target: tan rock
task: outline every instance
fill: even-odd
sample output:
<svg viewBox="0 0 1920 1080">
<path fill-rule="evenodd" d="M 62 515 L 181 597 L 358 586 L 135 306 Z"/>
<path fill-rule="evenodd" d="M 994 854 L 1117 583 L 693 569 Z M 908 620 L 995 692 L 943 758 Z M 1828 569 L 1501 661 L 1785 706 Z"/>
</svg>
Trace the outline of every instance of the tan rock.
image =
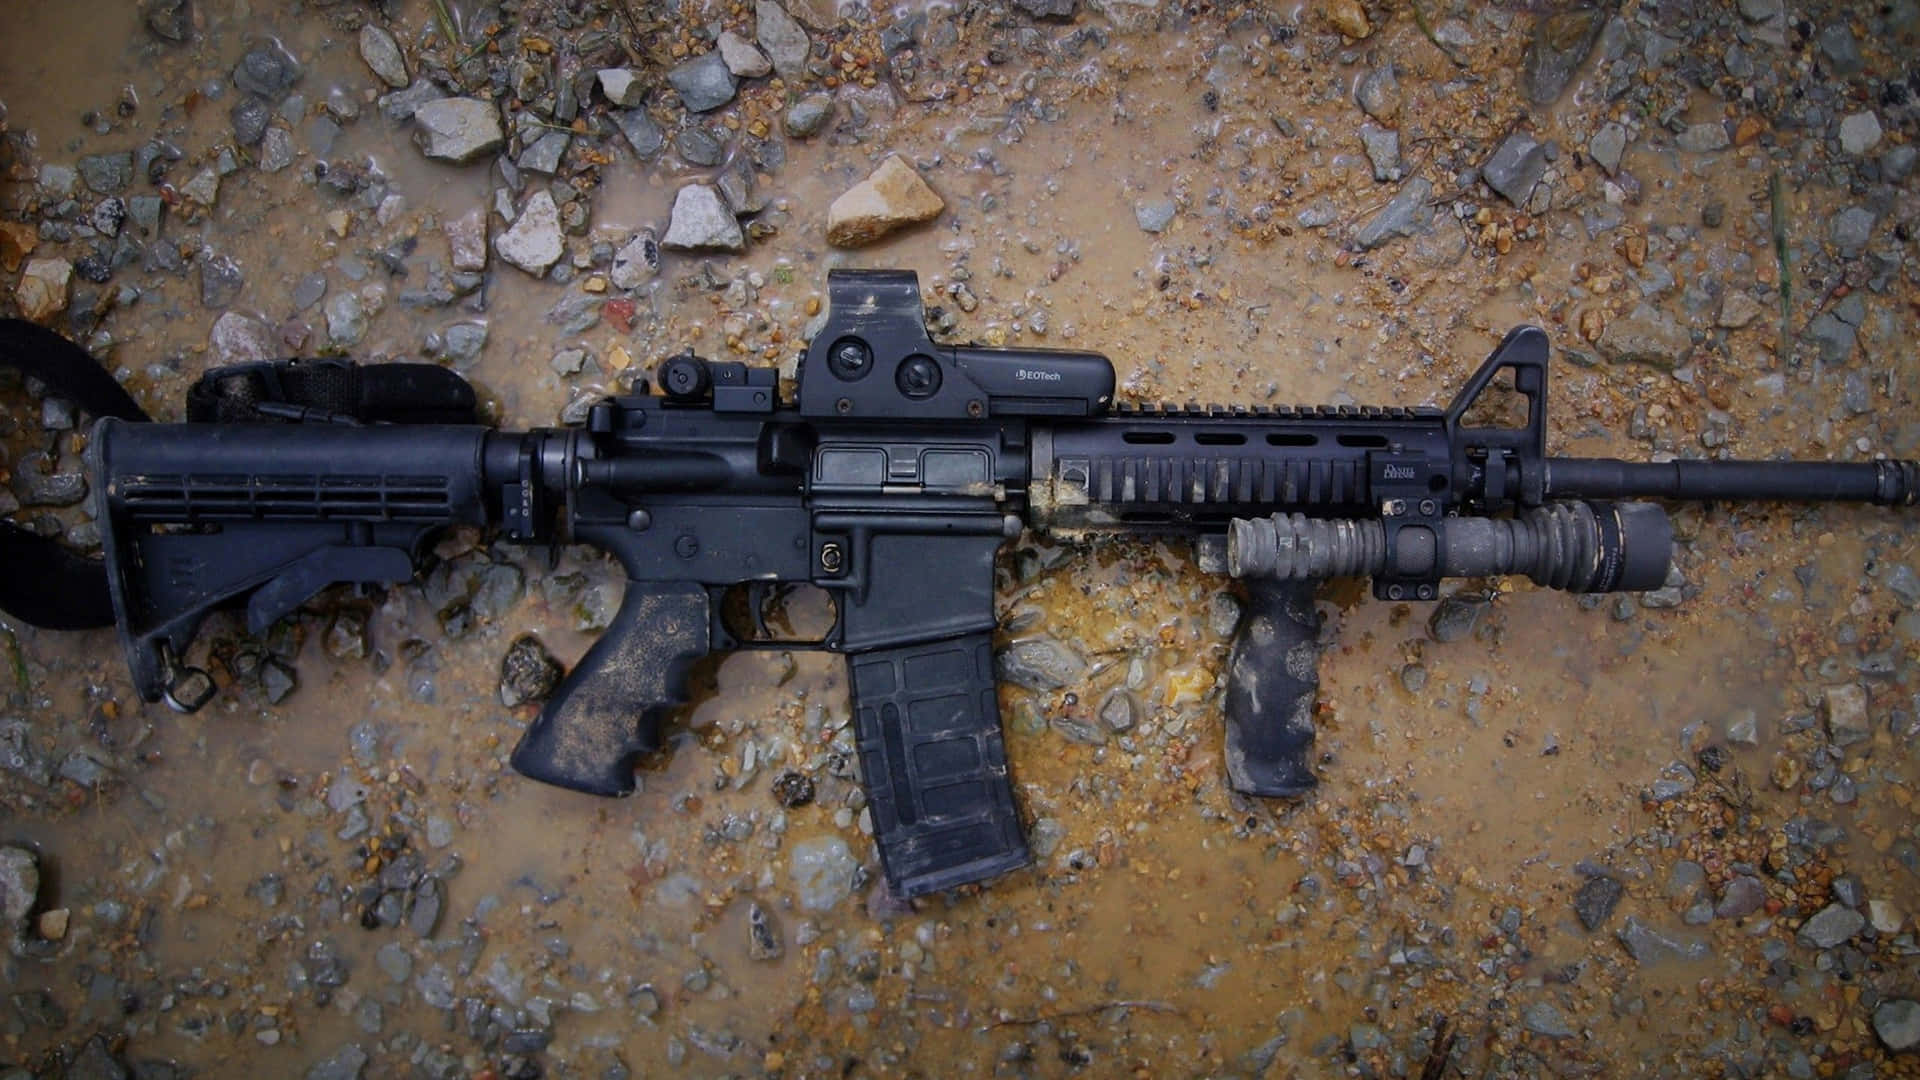
<svg viewBox="0 0 1920 1080">
<path fill-rule="evenodd" d="M 1370 35 L 1371 27 L 1362 4 L 1357 0 L 1326 0 L 1321 12 L 1332 27 L 1348 38 L 1361 39 Z"/>
<path fill-rule="evenodd" d="M 15 222 L 0 222 L 0 265 L 8 274 L 17 271 L 27 256 L 31 254 L 38 242 L 37 230 L 30 224 Z"/>
<path fill-rule="evenodd" d="M 833 246 L 856 247 L 870 243 L 904 226 L 933 219 L 944 209 L 944 202 L 926 183 L 912 166 L 898 155 L 889 155 L 871 175 L 835 200 L 829 209 L 827 239 Z"/>
<path fill-rule="evenodd" d="M 37 927 L 40 936 L 46 941 L 60 941 L 67 935 L 70 919 L 70 910 L 65 908 L 44 911 L 38 916 Z"/>
<path fill-rule="evenodd" d="M 47 258 L 28 261 L 21 280 L 16 288 L 15 297 L 23 317 L 34 322 L 44 322 L 65 309 L 68 301 L 68 288 L 72 272 L 72 264 L 65 259 Z"/>
<path fill-rule="evenodd" d="M 1744 290 L 1729 290 L 1724 297 L 1716 319 L 1716 325 L 1721 328 L 1734 329 L 1745 327 L 1766 313 L 1766 307 Z"/>
</svg>

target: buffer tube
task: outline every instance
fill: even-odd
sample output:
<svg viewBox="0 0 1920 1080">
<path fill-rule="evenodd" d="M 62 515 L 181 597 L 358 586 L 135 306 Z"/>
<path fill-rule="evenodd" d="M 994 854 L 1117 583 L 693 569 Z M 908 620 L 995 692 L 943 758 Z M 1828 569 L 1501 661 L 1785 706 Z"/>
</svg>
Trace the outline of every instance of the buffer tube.
<svg viewBox="0 0 1920 1080">
<path fill-rule="evenodd" d="M 1311 790 L 1319 623 L 1312 596 L 1317 582 L 1330 577 L 1376 575 L 1393 578 L 1478 577 L 1521 574 L 1546 587 L 1575 592 L 1642 591 L 1661 587 L 1667 578 L 1672 549 L 1672 525 L 1661 506 L 1635 502 L 1559 502 L 1527 510 L 1511 518 L 1453 517 L 1402 526 L 1391 535 L 1381 519 L 1318 519 L 1295 513 L 1230 521 L 1227 539 L 1228 572 L 1247 583 L 1248 601 L 1230 653 L 1225 701 L 1226 763 L 1232 788 L 1242 794 L 1272 797 L 1302 796 Z"/>
</svg>

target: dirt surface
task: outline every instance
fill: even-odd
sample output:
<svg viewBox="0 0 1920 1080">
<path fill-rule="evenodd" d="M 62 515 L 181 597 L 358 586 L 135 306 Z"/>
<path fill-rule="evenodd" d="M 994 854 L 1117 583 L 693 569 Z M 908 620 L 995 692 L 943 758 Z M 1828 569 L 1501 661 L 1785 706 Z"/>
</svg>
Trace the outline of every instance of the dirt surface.
<svg viewBox="0 0 1920 1080">
<path fill-rule="evenodd" d="M 906 903 L 886 895 L 858 780 L 843 660 L 803 651 L 711 659 L 629 800 L 601 801 L 525 781 L 506 758 L 539 703 L 502 704 L 501 662 L 522 634 L 571 665 L 617 609 L 620 573 L 592 550 L 526 551 L 467 530 L 444 537 L 415 585 L 324 596 L 259 640 L 222 615 L 196 647 L 222 693 L 192 717 L 138 700 L 112 632 L 45 633 L 0 616 L 1 1077 L 701 1075 L 1920 1076 L 1920 833 L 1915 820 L 1920 541 L 1911 516 L 1872 507 L 1676 507 L 1675 575 L 1655 593 L 1581 599 L 1516 581 L 1450 583 L 1439 604 L 1386 604 L 1352 582 L 1326 586 L 1316 793 L 1299 803 L 1247 801 L 1225 787 L 1219 702 L 1238 599 L 1181 541 L 1022 537 L 1001 558 L 1002 643 L 1039 642 L 1050 676 L 1003 680 L 999 704 L 1035 865 L 978 889 Z M 782 366 L 788 376 L 838 265 L 917 270 L 936 330 L 955 339 L 1100 350 L 1114 360 L 1123 401 L 1443 405 L 1510 326 L 1540 324 L 1553 340 L 1552 451 L 1625 457 L 1916 458 L 1917 7 L 1913 4 L 1328 2 L 1166 6 L 1123 0 L 943 3 L 317 2 L 151 0 L 139 5 L 11 4 L 0 13 L 0 314 L 29 316 L 85 344 L 161 420 L 181 417 L 185 387 L 209 365 L 276 354 L 436 360 L 468 374 L 503 427 L 554 425 L 678 352 Z M 0 383 L 0 512 L 84 551 L 100 540 L 79 489 L 86 420 L 16 379 Z M 895 153 L 938 195 L 940 211 L 855 249 L 828 245 L 830 206 Z M 496 142 L 428 148 L 420 105 L 463 98 L 501 126 Z M 720 189 L 699 221 L 685 188 Z M 715 69 L 723 31 L 739 78 Z"/>
</svg>

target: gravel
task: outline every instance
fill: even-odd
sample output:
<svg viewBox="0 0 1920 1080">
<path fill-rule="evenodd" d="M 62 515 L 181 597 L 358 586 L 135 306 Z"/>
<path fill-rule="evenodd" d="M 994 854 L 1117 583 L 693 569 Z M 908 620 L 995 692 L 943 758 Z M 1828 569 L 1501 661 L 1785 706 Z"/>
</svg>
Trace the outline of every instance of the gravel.
<svg viewBox="0 0 1920 1080">
<path fill-rule="evenodd" d="M 257 43 L 245 53 L 232 72 L 232 80 L 235 86 L 246 93 L 276 102 L 282 99 L 302 74 L 300 64 L 279 43 L 268 40 Z"/>
<path fill-rule="evenodd" d="M 1355 233 L 1354 243 L 1363 250 L 1376 250 L 1396 238 L 1412 236 L 1426 229 L 1433 219 L 1433 209 L 1429 204 L 1432 194 L 1432 185 L 1426 178 L 1417 176 L 1405 184 L 1389 203 Z"/>
<path fill-rule="evenodd" d="M 775 70 L 784 78 L 791 80 L 800 77 L 804 72 L 811 46 L 810 40 L 806 32 L 781 5 L 770 0 L 757 0 L 755 5 L 756 21 L 756 39 L 769 58 Z"/>
<path fill-rule="evenodd" d="M 1586 878 L 1575 894 L 1573 904 L 1576 913 L 1583 926 L 1590 932 L 1597 930 L 1607 921 L 1624 893 L 1624 886 L 1614 878 L 1602 875 L 1594 875 Z"/>
<path fill-rule="evenodd" d="M 820 912 L 831 910 L 851 895 L 859 865 L 845 839 L 838 835 L 827 835 L 800 841 L 794 844 L 788 857 L 790 879 L 800 906 L 807 911 Z"/>
<path fill-rule="evenodd" d="M 458 164 L 468 162 L 499 149 L 506 142 L 497 110 L 491 102 L 471 98 L 449 97 L 420 104 L 411 115 L 416 126 L 415 141 L 425 155 L 434 159 Z"/>
<path fill-rule="evenodd" d="M 1797 940 L 1809 948 L 1828 949 L 1841 945 L 1866 928 L 1866 918 L 1859 912 L 1842 904 L 1834 903 L 1824 908 L 1804 922 L 1798 931 Z"/>
<path fill-rule="evenodd" d="M 1164 231 L 1171 223 L 1176 214 L 1176 205 L 1171 198 L 1158 198 L 1138 202 L 1135 206 L 1135 216 L 1138 227 L 1147 233 L 1158 233 Z"/>
<path fill-rule="evenodd" d="M 1047 691 L 1062 689 L 1077 682 L 1085 675 L 1086 662 L 1078 653 L 1051 637 L 1035 637 L 1016 641 L 996 653 L 996 674 L 1001 681 L 1032 690 Z"/>
<path fill-rule="evenodd" d="M 666 235 L 660 241 L 662 247 L 671 249 L 741 251 L 745 246 L 745 238 L 738 221 L 714 187 L 703 184 L 691 184 L 681 188 L 675 198 Z"/>
<path fill-rule="evenodd" d="M 1490 187 L 1516 206 L 1524 207 L 1548 166 L 1546 147 L 1526 132 L 1516 131 L 1508 136 L 1481 166 L 1482 177 Z"/>
<path fill-rule="evenodd" d="M 390 87 L 397 89 L 409 86 L 410 78 L 404 56 L 398 43 L 389 31 L 370 23 L 361 28 L 358 43 L 361 57 L 372 72 Z"/>
<path fill-rule="evenodd" d="M 738 81 L 719 52 L 715 51 L 683 62 L 668 72 L 668 82 L 680 95 L 687 110 L 691 112 L 706 112 L 719 108 L 732 100 L 737 90 Z"/>
<path fill-rule="evenodd" d="M 80 177 L 88 189 L 99 195 L 115 194 L 124 190 L 134 177 L 133 153 L 124 151 L 83 156 L 76 162 Z"/>
<path fill-rule="evenodd" d="M 530 196 L 511 228 L 495 238 L 494 247 L 497 254 L 507 262 L 536 277 L 541 276 L 559 260 L 565 249 L 558 209 L 550 193 L 542 188 Z"/>
</svg>

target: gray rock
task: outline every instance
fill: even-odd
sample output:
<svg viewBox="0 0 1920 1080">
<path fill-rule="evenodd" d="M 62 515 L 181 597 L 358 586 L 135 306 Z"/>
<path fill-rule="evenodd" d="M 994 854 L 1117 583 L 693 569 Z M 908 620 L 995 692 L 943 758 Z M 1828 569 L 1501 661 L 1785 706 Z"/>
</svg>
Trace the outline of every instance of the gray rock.
<svg viewBox="0 0 1920 1080">
<path fill-rule="evenodd" d="M 637 233 L 614 254 L 608 275 L 616 288 L 628 290 L 638 288 L 657 275 L 660 267 L 660 245 L 651 229 L 643 229 Z"/>
<path fill-rule="evenodd" d="M 1296 214 L 1296 222 L 1301 228 L 1312 229 L 1324 228 L 1338 219 L 1338 211 L 1331 198 L 1320 196 L 1311 201 Z"/>
<path fill-rule="evenodd" d="M 1356 102 L 1367 115 L 1384 123 L 1390 123 L 1396 117 L 1402 101 L 1402 96 L 1394 68 L 1390 63 L 1369 71 L 1358 83 L 1355 94 Z"/>
<path fill-rule="evenodd" d="M 230 311 L 221 315 L 215 322 L 209 334 L 209 350 L 216 363 L 223 365 L 256 362 L 272 359 L 277 351 L 272 330 L 261 321 Z"/>
<path fill-rule="evenodd" d="M 187 0 L 143 0 L 140 6 L 142 20 L 149 32 L 162 40 L 175 43 L 185 42 L 191 35 L 192 23 Z"/>
<path fill-rule="evenodd" d="M 1397 130 L 1365 124 L 1360 129 L 1359 137 L 1372 168 L 1373 179 L 1382 182 L 1395 182 L 1401 179 L 1404 173 L 1401 157 L 1400 137 Z"/>
<path fill-rule="evenodd" d="M 716 176 L 715 184 L 728 208 L 737 215 L 746 215 L 758 213 L 766 207 L 768 199 L 757 191 L 752 165 L 745 160 L 737 158 Z"/>
<path fill-rule="evenodd" d="M 596 71 L 596 80 L 603 96 L 612 104 L 619 108 L 634 108 L 640 105 L 644 96 L 644 87 L 635 72 L 626 68 L 607 68 Z"/>
<path fill-rule="evenodd" d="M 1808 325 L 1808 336 L 1817 347 L 1821 359 L 1824 363 L 1835 364 L 1844 362 L 1852 356 L 1857 342 L 1857 329 L 1841 320 L 1830 311 L 1819 314 Z"/>
<path fill-rule="evenodd" d="M 372 72 L 390 87 L 397 89 L 407 87 L 410 79 L 403 52 L 394 37 L 387 30 L 370 23 L 361 28 L 358 45 L 361 57 Z"/>
<path fill-rule="evenodd" d="M 683 62 L 668 72 L 668 81 L 680 95 L 685 106 L 691 112 L 706 112 L 720 107 L 732 100 L 737 90 L 738 81 L 717 50 Z"/>
<path fill-rule="evenodd" d="M 1903 144 L 1887 151 L 1880 159 L 1880 167 L 1883 179 L 1893 183 L 1899 183 L 1907 179 L 1914 171 L 1916 162 L 1920 162 L 1920 148 L 1909 144 Z"/>
<path fill-rule="evenodd" d="M 792 138 L 804 138 L 816 134 L 830 122 L 835 112 L 833 99 L 825 93 L 813 93 L 801 98 L 787 109 L 783 123 L 786 133 Z"/>
<path fill-rule="evenodd" d="M 550 367 L 557 375 L 568 376 L 577 374 L 583 369 L 588 358 L 586 350 L 578 348 L 568 348 L 557 351 L 550 361 Z"/>
<path fill-rule="evenodd" d="M 1829 949 L 1843 944 L 1866 927 L 1866 917 L 1859 912 L 1842 904 L 1833 903 L 1811 917 L 1798 930 L 1797 939 L 1803 946 L 1819 949 Z"/>
<path fill-rule="evenodd" d="M 1550 104 L 1561 96 L 1596 44 L 1608 20 L 1610 5 L 1582 3 L 1570 6 L 1556 12 L 1546 12 L 1536 16 L 1524 68 L 1526 92 L 1536 105 Z"/>
<path fill-rule="evenodd" d="M 1829 738 L 1837 745 L 1843 747 L 1864 741 L 1871 736 L 1871 728 L 1867 710 L 1868 696 L 1864 687 L 1856 682 L 1826 687 L 1822 697 L 1822 712 Z"/>
<path fill-rule="evenodd" d="M 675 147 L 680 156 L 690 164 L 702 167 L 718 166 L 725 156 L 725 146 L 705 129 L 698 126 L 689 126 L 675 135 Z"/>
<path fill-rule="evenodd" d="M 249 96 L 240 98 L 231 108 L 229 118 L 237 142 L 244 146 L 253 146 L 260 143 L 270 123 L 271 109 L 267 102 L 259 98 Z"/>
<path fill-rule="evenodd" d="M 737 220 L 714 188 L 703 184 L 692 184 L 681 188 L 676 197 L 670 216 L 669 228 L 660 245 L 666 248 L 687 250 L 714 249 L 738 252 L 744 249 L 745 239 Z"/>
<path fill-rule="evenodd" d="M 793 79 L 804 74 L 811 43 L 806 31 L 792 18 L 782 6 L 772 0 L 756 0 L 756 39 L 771 61 L 774 68 L 783 78 Z"/>
<path fill-rule="evenodd" d="M 40 884 L 40 877 L 35 854 L 24 847 L 0 847 L 0 935 L 17 936 L 24 927 L 29 913 L 35 904 Z"/>
<path fill-rule="evenodd" d="M 448 240 L 451 266 L 457 271 L 477 272 L 485 269 L 487 260 L 487 216 L 484 209 L 476 208 L 462 215 L 445 219 L 441 226 Z"/>
<path fill-rule="evenodd" d="M 1872 1019 L 1875 1034 L 1888 1049 L 1897 1052 L 1920 1048 L 1920 1003 L 1910 999 L 1895 998 L 1884 1001 L 1875 1009 Z"/>
<path fill-rule="evenodd" d="M 1691 334 L 1669 314 L 1642 304 L 1628 314 L 1608 322 L 1597 344 L 1602 355 L 1613 363 L 1638 363 L 1669 370 L 1682 363 L 1692 348 Z"/>
<path fill-rule="evenodd" d="M 327 293 L 328 279 L 324 271 L 316 271 L 305 275 L 296 282 L 291 292 L 291 300 L 296 310 L 304 310 L 313 306 Z"/>
<path fill-rule="evenodd" d="M 1449 643 L 1465 639 L 1470 636 L 1478 619 L 1490 605 L 1482 595 L 1463 593 L 1442 599 L 1435 607 L 1428 620 L 1428 633 L 1433 640 L 1440 643 Z"/>
<path fill-rule="evenodd" d="M 1071 21 L 1076 12 L 1077 0 L 1014 0 L 1014 6 L 1036 20 Z"/>
<path fill-rule="evenodd" d="M 1516 206 L 1525 207 L 1531 194 L 1547 168 L 1546 148 L 1525 131 L 1515 131 L 1507 137 L 1482 166 L 1482 176 L 1488 185 Z"/>
<path fill-rule="evenodd" d="M 1050 637 L 1034 637 L 1016 641 L 996 654 L 996 669 L 999 679 L 1027 689 L 1042 691 L 1059 690 L 1076 682 L 1085 674 L 1086 662 L 1079 654 Z"/>
<path fill-rule="evenodd" d="M 1576 1036 L 1577 1032 L 1557 1007 L 1547 1002 L 1536 1002 L 1523 1009 L 1522 1024 L 1530 1032 L 1552 1038 L 1570 1038 Z"/>
<path fill-rule="evenodd" d="M 723 31 L 717 38 L 717 50 L 731 73 L 740 78 L 759 78 L 772 72 L 772 64 L 765 54 L 752 43 L 733 31 Z"/>
<path fill-rule="evenodd" d="M 1818 51 L 1832 73 L 1841 76 L 1856 74 L 1864 68 L 1864 62 L 1857 38 L 1845 20 L 1828 20 L 1816 37 Z"/>
<path fill-rule="evenodd" d="M 211 207 L 216 203 L 220 184 L 219 174 L 211 167 L 200 169 L 190 180 L 180 186 L 179 192 L 185 199 L 206 207 Z"/>
<path fill-rule="evenodd" d="M 269 174 L 281 172 L 292 164 L 295 153 L 291 135 L 285 128 L 270 125 L 262 134 L 259 152 L 259 168 Z"/>
<path fill-rule="evenodd" d="M 1828 219 L 1829 237 L 1841 258 L 1857 258 L 1864 253 L 1872 237 L 1878 218 L 1872 210 L 1861 206 L 1853 206 L 1840 210 Z"/>
<path fill-rule="evenodd" d="M 401 123 L 413 118 L 421 106 L 444 98 L 446 92 L 428 79 L 419 79 L 404 89 L 382 96 L 379 100 L 380 112 L 391 123 Z"/>
<path fill-rule="evenodd" d="M 1766 903 L 1766 893 L 1764 885 L 1759 879 L 1748 875 L 1740 875 L 1733 878 L 1727 883 L 1715 908 L 1715 916 L 1724 919 L 1742 919 L 1761 909 Z"/>
<path fill-rule="evenodd" d="M 449 97 L 421 104 L 414 112 L 412 118 L 417 127 L 415 142 L 428 157 L 455 163 L 466 163 L 484 154 L 498 150 L 506 141 L 497 109 L 491 102 L 471 98 Z"/>
<path fill-rule="evenodd" d="M 1706 881 L 1705 869 L 1700 863 L 1690 860 L 1681 860 L 1675 864 L 1669 873 L 1665 888 L 1665 894 L 1670 900 L 1685 901 L 1695 896 Z"/>
<path fill-rule="evenodd" d="M 1585 928 L 1591 932 L 1599 929 L 1610 916 L 1624 892 L 1624 886 L 1617 880 L 1607 875 L 1592 875 L 1587 878 L 1576 892 L 1573 903 L 1576 914 Z"/>
<path fill-rule="evenodd" d="M 1732 143 L 1724 125 L 1719 120 L 1688 125 L 1676 138 L 1676 144 L 1681 150 L 1692 153 L 1707 153 L 1727 149 Z"/>
<path fill-rule="evenodd" d="M 278 42 L 266 40 L 258 43 L 246 52 L 233 71 L 232 78 L 234 85 L 244 92 L 272 101 L 279 101 L 302 75 L 300 65 Z"/>
<path fill-rule="evenodd" d="M 445 902 L 444 887 L 437 877 L 429 875 L 421 879 L 414 889 L 407 912 L 407 927 L 415 935 L 423 939 L 430 939 L 437 928 Z"/>
<path fill-rule="evenodd" d="M 335 294 L 327 300 L 324 310 L 329 340 L 336 346 L 349 347 L 361 341 L 368 328 L 368 319 L 359 296 L 351 291 L 343 291 Z"/>
<path fill-rule="evenodd" d="M 97 1035 L 87 1041 L 64 1073 L 64 1080 L 127 1080 L 128 1071 L 109 1051 L 105 1035 Z M 141 1080 L 145 1080 L 144 1069 Z"/>
<path fill-rule="evenodd" d="M 1169 198 L 1146 200 L 1136 203 L 1135 212 L 1137 225 L 1144 231 L 1151 233 L 1160 233 L 1170 224 L 1176 213 L 1176 204 Z"/>
<path fill-rule="evenodd" d="M 1753 22 L 1764 22 L 1778 19 L 1784 13 L 1784 0 L 1739 0 L 1739 6 L 1742 16 Z"/>
<path fill-rule="evenodd" d="M 1136 724 L 1136 707 L 1131 695 L 1124 688 L 1115 688 L 1108 693 L 1101 703 L 1098 714 L 1099 720 L 1110 732 L 1123 733 L 1131 730 Z"/>
<path fill-rule="evenodd" d="M 453 323 L 442 336 L 445 348 L 445 356 L 456 367 L 464 369 L 480 358 L 480 350 L 486 349 L 486 323 Z"/>
<path fill-rule="evenodd" d="M 1383 246 L 1394 238 L 1412 236 L 1430 226 L 1434 212 L 1429 203 L 1432 193 L 1432 184 L 1423 177 L 1416 177 L 1406 183 L 1389 203 L 1355 233 L 1354 243 L 1364 250 L 1373 250 Z"/>
<path fill-rule="evenodd" d="M 1707 956 L 1707 946 L 1701 941 L 1663 934 L 1641 922 L 1635 916 L 1629 916 L 1616 936 L 1626 950 L 1638 963 L 1649 965 L 1672 959 L 1693 960 Z"/>
<path fill-rule="evenodd" d="M 102 195 L 115 194 L 123 190 L 131 182 L 134 170 L 132 152 L 120 152 L 82 156 L 78 161 L 77 165 L 81 179 L 89 190 Z"/>
<path fill-rule="evenodd" d="M 821 912 L 834 908 L 850 895 L 859 865 L 843 837 L 830 834 L 800 841 L 794 844 L 788 860 L 789 876 L 801 907 L 808 911 Z"/>
<path fill-rule="evenodd" d="M 244 285 L 242 273 L 237 262 L 229 256 L 221 254 L 205 254 L 198 261 L 201 279 L 201 302 L 208 309 L 224 309 L 237 298 Z"/>
<path fill-rule="evenodd" d="M 1883 136 L 1883 130 L 1876 114 L 1870 110 L 1847 115 L 1839 124 L 1838 132 L 1839 142 L 1844 153 L 1856 157 L 1865 155 L 1879 145 Z"/>
<path fill-rule="evenodd" d="M 1751 709 L 1744 709 L 1728 717 L 1725 724 L 1725 735 L 1728 742 L 1740 746 L 1758 746 L 1757 714 Z"/>
<path fill-rule="evenodd" d="M 557 172 L 564 154 L 571 140 L 570 132 L 547 130 L 522 151 L 516 163 L 522 170 L 551 176 Z"/>
<path fill-rule="evenodd" d="M 563 255 L 565 246 L 557 207 L 548 191 L 540 189 L 530 197 L 512 227 L 495 238 L 494 247 L 497 254 L 507 262 L 536 277 L 543 275 Z"/>
<path fill-rule="evenodd" d="M 751 902 L 748 909 L 749 943 L 748 949 L 750 958 L 757 961 L 769 961 L 777 959 L 784 953 L 784 946 L 777 926 L 763 906 L 756 902 Z"/>
<path fill-rule="evenodd" d="M 643 109 L 619 110 L 613 113 L 614 122 L 638 158 L 648 159 L 658 154 L 665 145 L 665 134 Z"/>
<path fill-rule="evenodd" d="M 343 1046 L 328 1058 L 309 1068 L 305 1075 L 307 1080 L 360 1080 L 370 1058 L 356 1043 Z"/>
</svg>

